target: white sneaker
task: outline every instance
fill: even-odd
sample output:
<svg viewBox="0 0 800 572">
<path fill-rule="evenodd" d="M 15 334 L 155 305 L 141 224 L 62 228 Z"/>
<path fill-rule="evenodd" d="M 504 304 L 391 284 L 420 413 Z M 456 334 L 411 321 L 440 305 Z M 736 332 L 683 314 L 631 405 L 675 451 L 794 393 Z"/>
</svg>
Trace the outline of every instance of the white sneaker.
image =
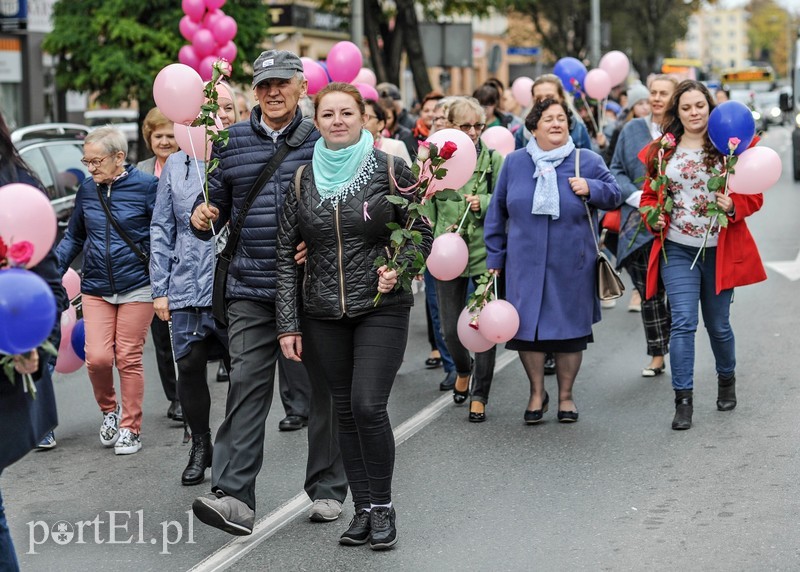
<svg viewBox="0 0 800 572">
<path fill-rule="evenodd" d="M 119 430 L 119 439 L 115 445 L 114 449 L 115 455 L 128 455 L 137 453 L 142 447 L 140 436 L 127 428 L 123 428 Z"/>
<path fill-rule="evenodd" d="M 600 304 L 602 309 L 607 309 L 614 308 L 616 305 L 616 300 L 612 299 L 613 300 L 601 300 Z"/>
<path fill-rule="evenodd" d="M 309 514 L 309 520 L 316 522 L 329 522 L 338 519 L 342 511 L 342 503 L 334 499 L 317 499 L 313 501 L 312 509 Z"/>
<path fill-rule="evenodd" d="M 107 447 L 111 447 L 115 445 L 119 437 L 120 406 L 118 404 L 116 409 L 111 412 L 103 414 L 103 421 L 100 430 L 100 440 L 103 445 Z"/>
</svg>

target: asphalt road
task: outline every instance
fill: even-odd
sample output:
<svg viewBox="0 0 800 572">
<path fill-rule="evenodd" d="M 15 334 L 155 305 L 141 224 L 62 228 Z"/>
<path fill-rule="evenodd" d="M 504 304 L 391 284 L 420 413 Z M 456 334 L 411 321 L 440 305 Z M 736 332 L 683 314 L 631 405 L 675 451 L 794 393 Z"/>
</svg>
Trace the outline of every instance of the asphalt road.
<svg viewBox="0 0 800 572">
<path fill-rule="evenodd" d="M 782 179 L 766 196 L 766 205 L 749 223 L 765 262 L 784 262 L 768 270 L 769 281 L 737 290 L 732 315 L 737 341 L 738 409 L 729 413 L 717 412 L 714 364 L 704 330 L 698 331 L 694 427 L 688 432 L 670 430 L 673 409 L 669 373 L 651 380 L 639 377 L 646 360 L 640 315 L 626 312 L 627 296 L 595 328 L 595 341 L 585 354 L 575 393 L 581 421 L 571 426 L 556 423 L 554 406 L 540 426 L 528 427 L 521 421 L 528 394 L 526 378 L 516 356 L 500 357 L 485 424 L 468 424 L 466 408 L 452 405 L 436 388 L 444 373 L 423 369 L 427 348 L 421 295 L 413 312 L 409 348 L 389 405 L 393 424 L 402 429 L 393 488 L 400 542 L 388 553 L 373 553 L 366 547 L 342 547 L 336 542 L 353 513 L 349 504 L 338 523 L 316 524 L 306 520 L 301 494 L 305 462 L 306 432 L 278 433 L 276 424 L 284 415 L 277 395 L 268 419 L 265 461 L 257 485 L 257 519 L 265 518 L 255 537 L 237 540 L 190 518 L 191 500 L 209 486 L 182 487 L 178 479 L 189 454 L 180 429 L 170 423 L 149 345 L 145 356 L 147 379 L 141 453 L 119 458 L 98 443 L 99 414 L 84 370 L 57 380 L 60 423 L 56 450 L 31 454 L 3 473 L 0 484 L 23 571 L 82 571 L 91 566 L 126 572 L 232 569 L 243 571 L 280 570 L 546 570 L 561 568 L 585 570 L 800 570 L 798 543 L 798 444 L 797 402 L 800 391 L 797 370 L 798 295 L 800 274 L 800 186 L 792 182 L 788 129 L 772 127 L 763 140 L 785 159 Z M 226 385 L 212 382 L 213 424 L 222 418 Z M 547 378 L 549 393 L 556 392 L 555 378 Z"/>
</svg>

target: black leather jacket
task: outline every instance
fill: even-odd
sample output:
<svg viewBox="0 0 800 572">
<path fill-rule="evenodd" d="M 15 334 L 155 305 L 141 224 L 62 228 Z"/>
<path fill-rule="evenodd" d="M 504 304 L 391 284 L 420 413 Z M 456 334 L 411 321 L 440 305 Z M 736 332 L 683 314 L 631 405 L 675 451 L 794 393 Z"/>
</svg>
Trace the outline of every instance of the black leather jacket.
<svg viewBox="0 0 800 572">
<path fill-rule="evenodd" d="M 322 202 L 315 185 L 312 166 L 307 166 L 302 173 L 299 205 L 293 178 L 282 209 L 278 240 L 278 283 L 276 305 L 278 336 L 300 333 L 299 315 L 301 306 L 305 316 L 322 319 L 336 319 L 345 315 L 355 316 L 374 310 L 373 299 L 377 293 L 378 277 L 373 263 L 377 256 L 386 255 L 385 248 L 389 246 L 391 232 L 385 225 L 391 221 L 405 226 L 407 219 L 405 209 L 392 204 L 384 198 L 390 190 L 387 160 L 392 160 L 397 187 L 409 187 L 415 179 L 403 159 L 390 156 L 379 150 L 374 150 L 377 166 L 369 184 L 337 203 Z M 406 291 L 394 290 L 383 295 L 379 307 L 413 305 L 413 295 Z M 422 232 L 423 241 L 417 248 L 427 258 L 432 244 L 432 231 L 427 223 L 417 218 L 412 229 Z M 299 266 L 294 262 L 295 246 L 305 240 L 308 250 L 305 266 Z"/>
</svg>

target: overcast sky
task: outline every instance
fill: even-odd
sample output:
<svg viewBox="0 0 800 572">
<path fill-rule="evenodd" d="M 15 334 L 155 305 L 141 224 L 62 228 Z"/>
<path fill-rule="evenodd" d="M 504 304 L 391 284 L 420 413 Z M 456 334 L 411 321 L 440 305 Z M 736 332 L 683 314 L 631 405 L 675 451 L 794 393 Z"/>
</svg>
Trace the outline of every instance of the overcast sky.
<svg viewBox="0 0 800 572">
<path fill-rule="evenodd" d="M 800 0 L 776 0 L 777 3 L 787 9 L 795 13 L 800 12 Z M 749 0 L 721 0 L 722 5 L 730 7 L 743 6 L 747 4 Z"/>
</svg>

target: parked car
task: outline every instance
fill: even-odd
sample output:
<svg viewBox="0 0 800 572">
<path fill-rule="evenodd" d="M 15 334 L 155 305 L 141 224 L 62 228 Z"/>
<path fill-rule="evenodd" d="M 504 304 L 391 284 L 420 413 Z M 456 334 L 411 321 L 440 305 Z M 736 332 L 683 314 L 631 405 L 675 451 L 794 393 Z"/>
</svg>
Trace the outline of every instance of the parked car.
<svg viewBox="0 0 800 572">
<path fill-rule="evenodd" d="M 59 229 L 59 239 L 68 223 L 74 207 L 75 195 L 80 184 L 89 173 L 87 168 L 80 162 L 83 157 L 83 140 L 90 131 L 88 126 L 78 124 L 53 123 L 23 127 L 12 132 L 11 139 L 24 161 L 31 167 L 45 187 L 57 217 Z"/>
<path fill-rule="evenodd" d="M 772 91 L 768 92 L 755 93 L 755 105 L 757 110 L 765 117 L 767 122 L 772 125 L 783 125 L 785 122 L 785 117 L 780 105 L 780 93 L 777 91 Z"/>
</svg>

